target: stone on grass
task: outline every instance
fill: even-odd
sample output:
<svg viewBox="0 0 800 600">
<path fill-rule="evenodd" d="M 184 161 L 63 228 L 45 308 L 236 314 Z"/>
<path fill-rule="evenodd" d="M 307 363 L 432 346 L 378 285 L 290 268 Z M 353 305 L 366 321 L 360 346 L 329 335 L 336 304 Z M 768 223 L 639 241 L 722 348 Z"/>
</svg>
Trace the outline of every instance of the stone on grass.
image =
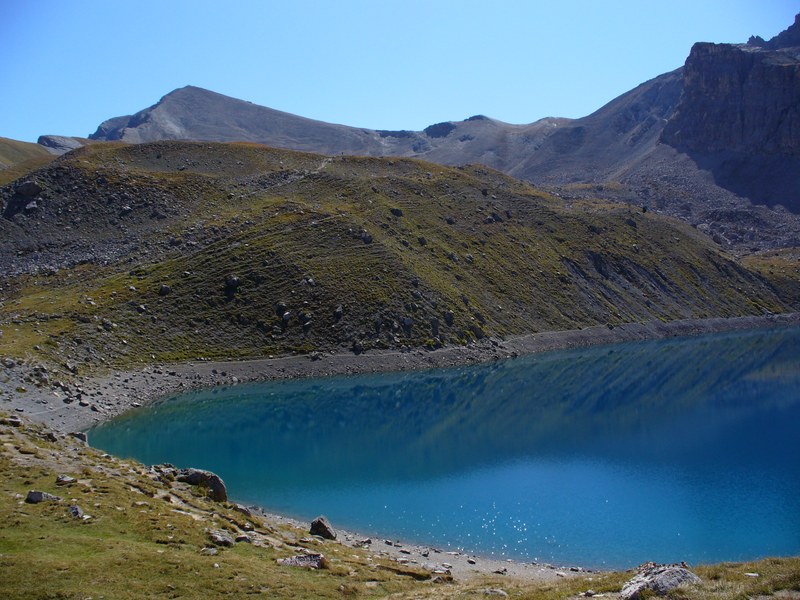
<svg viewBox="0 0 800 600">
<path fill-rule="evenodd" d="M 684 567 L 663 565 L 648 565 L 623 586 L 620 596 L 623 600 L 639 600 L 645 590 L 650 590 L 657 595 L 664 596 L 671 590 L 680 586 L 697 584 L 702 581 L 699 577 Z"/>
<path fill-rule="evenodd" d="M 325 539 L 335 540 L 337 536 L 336 532 L 328 521 L 324 516 L 319 516 L 311 522 L 310 533 L 321 537 Z"/>
<path fill-rule="evenodd" d="M 83 519 L 84 515 L 83 511 L 80 507 L 76 505 L 71 505 L 68 510 L 71 516 L 78 519 Z"/>
<path fill-rule="evenodd" d="M 69 485 L 75 483 L 76 479 L 70 476 L 61 474 L 56 477 L 56 485 Z"/>
<path fill-rule="evenodd" d="M 235 543 L 234 539 L 229 532 L 221 529 L 213 529 L 208 531 L 211 542 L 218 546 L 232 547 Z"/>
<path fill-rule="evenodd" d="M 188 469 L 181 469 L 177 477 L 178 481 L 206 488 L 208 489 L 208 497 L 217 502 L 227 502 L 227 491 L 223 480 L 217 475 L 209 471 L 191 468 Z"/>
<path fill-rule="evenodd" d="M 60 502 L 61 498 L 57 496 L 45 492 L 34 490 L 30 490 L 25 498 L 25 502 L 32 504 L 36 504 L 44 502 Z"/>
<path fill-rule="evenodd" d="M 278 559 L 277 562 L 280 565 L 315 569 L 325 568 L 325 558 L 323 554 L 319 553 L 309 553 L 302 555 L 298 555 L 283 559 Z"/>
</svg>

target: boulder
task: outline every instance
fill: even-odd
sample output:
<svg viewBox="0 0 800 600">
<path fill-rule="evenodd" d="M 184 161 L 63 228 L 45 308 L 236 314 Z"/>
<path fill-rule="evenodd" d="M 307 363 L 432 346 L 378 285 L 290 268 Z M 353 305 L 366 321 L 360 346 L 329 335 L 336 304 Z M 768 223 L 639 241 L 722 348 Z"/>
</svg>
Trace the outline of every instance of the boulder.
<svg viewBox="0 0 800 600">
<path fill-rule="evenodd" d="M 436 317 L 432 317 L 430 320 L 431 329 L 433 337 L 438 337 L 440 324 L 439 319 Z"/>
<path fill-rule="evenodd" d="M 230 533 L 224 530 L 220 529 L 213 529 L 208 532 L 210 541 L 214 544 L 218 546 L 232 547 L 235 543 L 234 539 Z"/>
<path fill-rule="evenodd" d="M 36 182 L 31 180 L 27 180 L 15 185 L 15 193 L 25 198 L 33 198 L 42 192 L 43 188 Z"/>
<path fill-rule="evenodd" d="M 45 492 L 34 490 L 30 490 L 25 498 L 25 502 L 32 504 L 36 504 L 44 502 L 60 502 L 61 498 L 57 496 Z"/>
<path fill-rule="evenodd" d="M 624 585 L 619 597 L 624 600 L 638 600 L 647 589 L 659 596 L 664 596 L 671 590 L 682 585 L 693 585 L 701 582 L 700 578 L 683 566 L 653 565 L 651 564 L 642 569 L 639 573 Z"/>
<path fill-rule="evenodd" d="M 191 468 L 187 469 L 182 469 L 178 472 L 177 480 L 192 485 L 203 487 L 208 489 L 208 497 L 217 502 L 223 502 L 227 501 L 227 491 L 223 480 L 217 475 L 209 471 Z"/>
<path fill-rule="evenodd" d="M 337 536 L 336 532 L 328 521 L 324 516 L 319 516 L 311 522 L 310 533 L 313 535 L 317 535 L 325 539 L 335 540 Z"/>
<path fill-rule="evenodd" d="M 22 427 L 22 420 L 18 417 L 12 415 L 8 417 L 0 417 L 0 425 L 5 425 L 13 427 Z"/>
</svg>

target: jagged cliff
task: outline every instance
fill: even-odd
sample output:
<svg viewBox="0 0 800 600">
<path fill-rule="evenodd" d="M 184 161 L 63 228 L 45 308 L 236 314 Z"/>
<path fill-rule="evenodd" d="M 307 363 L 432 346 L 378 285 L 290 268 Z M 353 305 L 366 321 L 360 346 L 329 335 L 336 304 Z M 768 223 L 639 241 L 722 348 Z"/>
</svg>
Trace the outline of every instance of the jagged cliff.
<svg viewBox="0 0 800 600">
<path fill-rule="evenodd" d="M 798 14 L 793 25 L 768 42 L 753 37 L 748 44 L 724 44 L 698 43 L 694 45 L 684 67 L 683 92 L 676 113 L 666 124 L 660 140 L 689 155 L 712 174 L 719 185 L 753 201 L 771 206 L 779 203 L 792 212 L 800 213 L 800 19 Z"/>
</svg>

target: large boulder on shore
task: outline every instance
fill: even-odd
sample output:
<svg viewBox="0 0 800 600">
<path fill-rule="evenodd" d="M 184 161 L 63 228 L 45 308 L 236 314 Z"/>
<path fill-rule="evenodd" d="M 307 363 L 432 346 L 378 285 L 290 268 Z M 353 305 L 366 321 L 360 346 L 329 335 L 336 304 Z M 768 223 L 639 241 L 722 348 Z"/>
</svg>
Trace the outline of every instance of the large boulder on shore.
<svg viewBox="0 0 800 600">
<path fill-rule="evenodd" d="M 208 496 L 213 500 L 219 502 L 226 502 L 228 497 L 226 487 L 223 480 L 217 475 L 209 471 L 191 468 L 179 470 L 176 480 L 198 486 L 203 487 L 208 489 Z"/>
<path fill-rule="evenodd" d="M 700 578 L 683 566 L 671 565 L 656 565 L 650 564 L 641 569 L 639 573 L 624 585 L 619 597 L 624 600 L 639 600 L 646 589 L 650 590 L 659 596 L 664 596 L 671 590 L 682 585 L 693 585 L 701 582 Z"/>
<path fill-rule="evenodd" d="M 317 535 L 325 539 L 335 540 L 337 536 L 336 532 L 328 521 L 324 516 L 319 516 L 311 522 L 310 533 L 313 535 Z"/>
</svg>

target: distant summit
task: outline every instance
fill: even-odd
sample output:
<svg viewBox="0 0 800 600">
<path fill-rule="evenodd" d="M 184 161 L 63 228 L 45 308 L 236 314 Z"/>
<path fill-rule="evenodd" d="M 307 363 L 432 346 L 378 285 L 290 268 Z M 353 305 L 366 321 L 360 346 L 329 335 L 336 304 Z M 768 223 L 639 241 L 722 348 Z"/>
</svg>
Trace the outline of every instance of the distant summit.
<svg viewBox="0 0 800 600">
<path fill-rule="evenodd" d="M 512 125 L 482 115 L 434 124 L 421 131 L 372 130 L 322 122 L 267 108 L 192 86 L 177 89 L 146 110 L 104 121 L 90 138 L 94 140 L 119 140 L 134 143 L 162 140 L 249 141 L 282 148 L 328 154 L 417 157 L 447 165 L 479 163 L 572 197 L 600 196 L 613 200 L 634 203 L 682 218 L 712 235 L 720 244 L 748 251 L 779 246 L 800 246 L 800 14 L 791 27 L 768 41 L 753 36 L 747 44 L 694 44 L 684 67 L 650 80 L 615 99 L 588 116 L 579 119 L 547 118 L 525 125 Z M 771 210 L 780 205 L 789 212 Z"/>
<path fill-rule="evenodd" d="M 394 156 L 417 156 L 445 164 L 479 162 L 503 169 L 506 163 L 496 157 L 510 130 L 526 136 L 522 146 L 538 138 L 543 138 L 551 126 L 568 121 L 564 119 L 545 119 L 528 126 L 513 126 L 481 116 L 471 117 L 465 121 L 433 124 L 420 132 L 408 131 L 372 130 L 322 122 L 279 111 L 192 86 L 186 86 L 167 94 L 156 104 L 133 115 L 112 118 L 102 123 L 89 139 L 109 141 L 118 140 L 134 143 L 164 140 L 218 141 L 249 141 L 282 148 L 335 155 Z M 524 154 L 524 148 L 516 145 L 509 154 L 515 156 Z"/>
</svg>

